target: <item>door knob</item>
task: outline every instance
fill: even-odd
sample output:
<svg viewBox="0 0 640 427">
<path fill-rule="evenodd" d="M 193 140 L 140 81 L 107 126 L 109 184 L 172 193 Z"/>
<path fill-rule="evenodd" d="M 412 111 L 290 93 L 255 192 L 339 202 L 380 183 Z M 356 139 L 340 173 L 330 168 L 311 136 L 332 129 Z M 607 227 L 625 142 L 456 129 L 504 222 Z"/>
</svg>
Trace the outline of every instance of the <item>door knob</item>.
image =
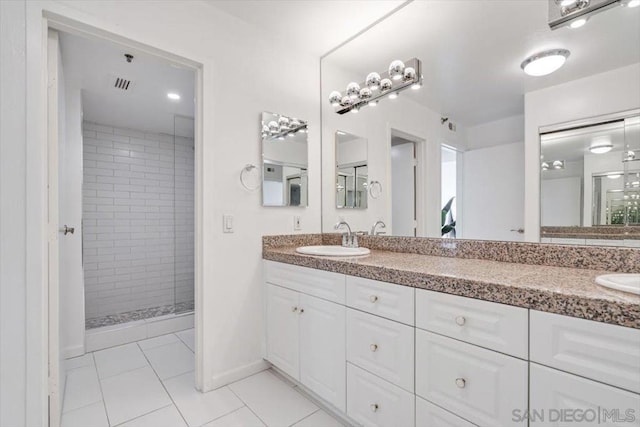
<svg viewBox="0 0 640 427">
<path fill-rule="evenodd" d="M 73 227 L 69 227 L 66 225 L 64 225 L 61 229 L 60 227 L 60 232 L 61 232 L 65 235 L 70 234 L 74 234 L 75 228 Z"/>
</svg>

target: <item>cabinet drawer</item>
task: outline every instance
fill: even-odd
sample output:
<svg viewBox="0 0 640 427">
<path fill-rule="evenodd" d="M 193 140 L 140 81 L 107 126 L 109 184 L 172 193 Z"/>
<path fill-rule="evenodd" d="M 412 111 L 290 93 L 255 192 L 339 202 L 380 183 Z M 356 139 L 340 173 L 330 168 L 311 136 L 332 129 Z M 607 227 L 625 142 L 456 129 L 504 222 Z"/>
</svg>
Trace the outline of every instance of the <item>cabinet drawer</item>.
<svg viewBox="0 0 640 427">
<path fill-rule="evenodd" d="M 478 425 L 495 427 L 507 425 L 517 425 L 512 420 L 512 410 L 518 408 L 527 409 L 528 371 L 527 362 L 489 350 L 421 330 L 416 330 L 416 394 L 469 421 Z"/>
<path fill-rule="evenodd" d="M 350 276 L 346 276 L 346 305 L 367 312 L 383 317 L 410 325 L 414 326 L 414 288 L 400 285 L 393 284 L 362 278 Z"/>
<path fill-rule="evenodd" d="M 531 426 L 564 426 L 569 425 L 592 426 L 619 426 L 640 427 L 640 395 L 546 367 L 531 363 L 530 370 L 531 389 L 529 418 Z M 627 418 L 627 415 L 633 415 L 634 419 Z M 612 420 L 611 415 L 617 417 Z"/>
<path fill-rule="evenodd" d="M 345 304 L 345 276 L 341 274 L 281 263 L 270 261 L 264 261 L 265 273 L 265 278 L 266 282 L 284 287 L 324 299 L 341 304 Z"/>
<path fill-rule="evenodd" d="M 414 427 L 415 399 L 412 394 L 347 362 L 347 415 L 365 427 L 373 426 L 378 427 Z"/>
<path fill-rule="evenodd" d="M 524 359 L 528 359 L 528 310 L 517 307 L 418 289 L 416 293 L 416 326 L 420 328 Z"/>
<path fill-rule="evenodd" d="M 367 370 L 413 393 L 414 387 L 414 328 L 403 324 L 347 308 L 347 360 L 358 366 Z"/>
<path fill-rule="evenodd" d="M 620 326 L 536 311 L 530 311 L 531 327 L 531 361 L 586 377 L 635 392 L 640 394 L 640 330 Z"/>
<path fill-rule="evenodd" d="M 416 427 L 474 427 L 475 425 L 429 402 L 419 397 L 416 397 Z"/>
</svg>

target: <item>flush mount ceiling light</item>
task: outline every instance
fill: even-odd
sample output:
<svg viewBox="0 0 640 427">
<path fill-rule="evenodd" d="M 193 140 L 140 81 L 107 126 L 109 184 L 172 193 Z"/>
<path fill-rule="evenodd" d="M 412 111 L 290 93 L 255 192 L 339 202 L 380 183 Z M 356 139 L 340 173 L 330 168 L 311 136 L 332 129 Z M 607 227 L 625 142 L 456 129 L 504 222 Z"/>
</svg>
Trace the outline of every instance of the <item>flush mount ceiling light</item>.
<svg viewBox="0 0 640 427">
<path fill-rule="evenodd" d="M 554 49 L 552 50 L 544 51 L 531 56 L 527 58 L 522 62 L 521 67 L 525 73 L 531 76 L 542 76 L 550 74 L 562 67 L 571 53 L 565 49 Z"/>
<path fill-rule="evenodd" d="M 593 142 L 589 148 L 589 151 L 594 154 L 603 154 L 608 152 L 612 150 L 613 146 L 613 145 L 610 140 L 606 139 L 608 140 L 604 140 Z"/>
<path fill-rule="evenodd" d="M 634 8 L 640 6 L 640 0 L 629 0 L 625 5 L 630 8 Z"/>
<path fill-rule="evenodd" d="M 368 74 L 363 83 L 351 82 L 347 85 L 345 92 L 336 91 L 332 91 L 329 96 L 329 102 L 336 109 L 335 112 L 339 114 L 344 114 L 350 111 L 357 113 L 361 107 L 368 106 L 376 106 L 380 98 L 387 96 L 391 99 L 396 98 L 400 92 L 408 88 L 419 89 L 422 85 L 421 62 L 416 57 L 406 61 L 394 60 L 389 66 L 388 71 L 382 73 L 372 72 Z"/>
<path fill-rule="evenodd" d="M 178 100 L 181 98 L 179 94 L 170 92 L 171 93 L 167 93 L 167 97 L 171 100 L 177 101 Z"/>
</svg>

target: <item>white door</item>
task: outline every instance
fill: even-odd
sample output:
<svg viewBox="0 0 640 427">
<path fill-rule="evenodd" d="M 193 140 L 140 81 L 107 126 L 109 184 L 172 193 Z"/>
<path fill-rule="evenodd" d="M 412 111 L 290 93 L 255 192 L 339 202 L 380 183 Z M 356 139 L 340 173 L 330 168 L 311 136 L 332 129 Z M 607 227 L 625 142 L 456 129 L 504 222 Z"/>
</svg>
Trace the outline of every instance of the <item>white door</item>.
<svg viewBox="0 0 640 427">
<path fill-rule="evenodd" d="M 267 359 L 277 367 L 298 381 L 299 379 L 299 293 L 282 287 L 267 284 Z"/>
<path fill-rule="evenodd" d="M 59 283 L 58 214 L 58 190 L 59 184 L 58 165 L 59 113 L 58 109 L 59 89 L 58 63 L 59 47 L 58 33 L 54 31 L 49 31 L 47 45 L 47 97 L 48 181 L 48 352 L 49 390 L 49 427 L 55 427 L 60 425 L 62 399 L 59 392 L 65 388 L 61 386 L 60 378 L 63 377 L 59 340 Z"/>
<path fill-rule="evenodd" d="M 395 236 L 416 236 L 415 177 L 415 143 L 409 142 L 391 146 L 391 184 L 392 214 L 392 234 Z"/>
<path fill-rule="evenodd" d="M 340 305 L 306 295 L 300 294 L 300 382 L 342 411 L 346 411 L 346 388 L 345 379 L 346 375 L 345 334 L 345 307 Z"/>
</svg>

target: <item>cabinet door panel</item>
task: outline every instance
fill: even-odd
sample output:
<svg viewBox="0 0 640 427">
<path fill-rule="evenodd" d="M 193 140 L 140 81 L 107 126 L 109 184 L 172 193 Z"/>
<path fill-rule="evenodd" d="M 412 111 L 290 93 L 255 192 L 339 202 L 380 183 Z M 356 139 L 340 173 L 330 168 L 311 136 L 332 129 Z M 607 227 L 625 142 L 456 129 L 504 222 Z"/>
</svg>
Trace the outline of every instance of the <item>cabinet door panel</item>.
<svg viewBox="0 0 640 427">
<path fill-rule="evenodd" d="M 266 283 L 274 284 L 341 304 L 345 303 L 345 275 L 337 273 L 309 268 L 288 264 L 270 261 L 264 261 Z"/>
<path fill-rule="evenodd" d="M 635 392 L 640 394 L 640 330 L 620 326 L 536 311 L 530 311 L 531 321 L 531 361 L 586 377 Z"/>
<path fill-rule="evenodd" d="M 294 291 L 274 285 L 267 285 L 267 358 L 274 365 L 298 381 L 299 379 L 299 294 Z"/>
<path fill-rule="evenodd" d="M 474 427 L 475 425 L 419 397 L 416 397 L 416 427 Z"/>
<path fill-rule="evenodd" d="M 550 368 L 531 363 L 530 370 L 531 393 L 529 414 L 531 427 L 571 426 L 578 425 L 583 426 L 640 427 L 640 395 Z"/>
<path fill-rule="evenodd" d="M 348 362 L 347 367 L 347 385 L 348 389 L 347 406 L 347 415 L 363 426 L 368 427 L 413 427 L 415 422 L 415 396 L 408 392 Z"/>
<path fill-rule="evenodd" d="M 414 324 L 414 288 L 395 284 L 388 283 L 352 276 L 346 276 L 346 305 L 373 314 L 413 326 Z"/>
<path fill-rule="evenodd" d="M 346 396 L 345 326 L 345 307 L 340 305 L 306 295 L 300 294 L 300 381 L 312 391 L 342 411 L 346 410 Z"/>
<path fill-rule="evenodd" d="M 528 359 L 528 309 L 474 299 L 418 289 L 416 293 L 416 326 L 420 328 L 524 359 Z"/>
<path fill-rule="evenodd" d="M 350 362 L 379 376 L 411 392 L 414 392 L 414 328 L 403 324 L 347 308 L 347 358 Z"/>
<path fill-rule="evenodd" d="M 528 363 L 522 360 L 435 334 L 416 329 L 416 394 L 461 417 L 475 424 L 496 427 L 508 425 L 523 425 L 513 421 L 511 412 L 515 409 L 526 410 L 528 406 Z"/>
</svg>

